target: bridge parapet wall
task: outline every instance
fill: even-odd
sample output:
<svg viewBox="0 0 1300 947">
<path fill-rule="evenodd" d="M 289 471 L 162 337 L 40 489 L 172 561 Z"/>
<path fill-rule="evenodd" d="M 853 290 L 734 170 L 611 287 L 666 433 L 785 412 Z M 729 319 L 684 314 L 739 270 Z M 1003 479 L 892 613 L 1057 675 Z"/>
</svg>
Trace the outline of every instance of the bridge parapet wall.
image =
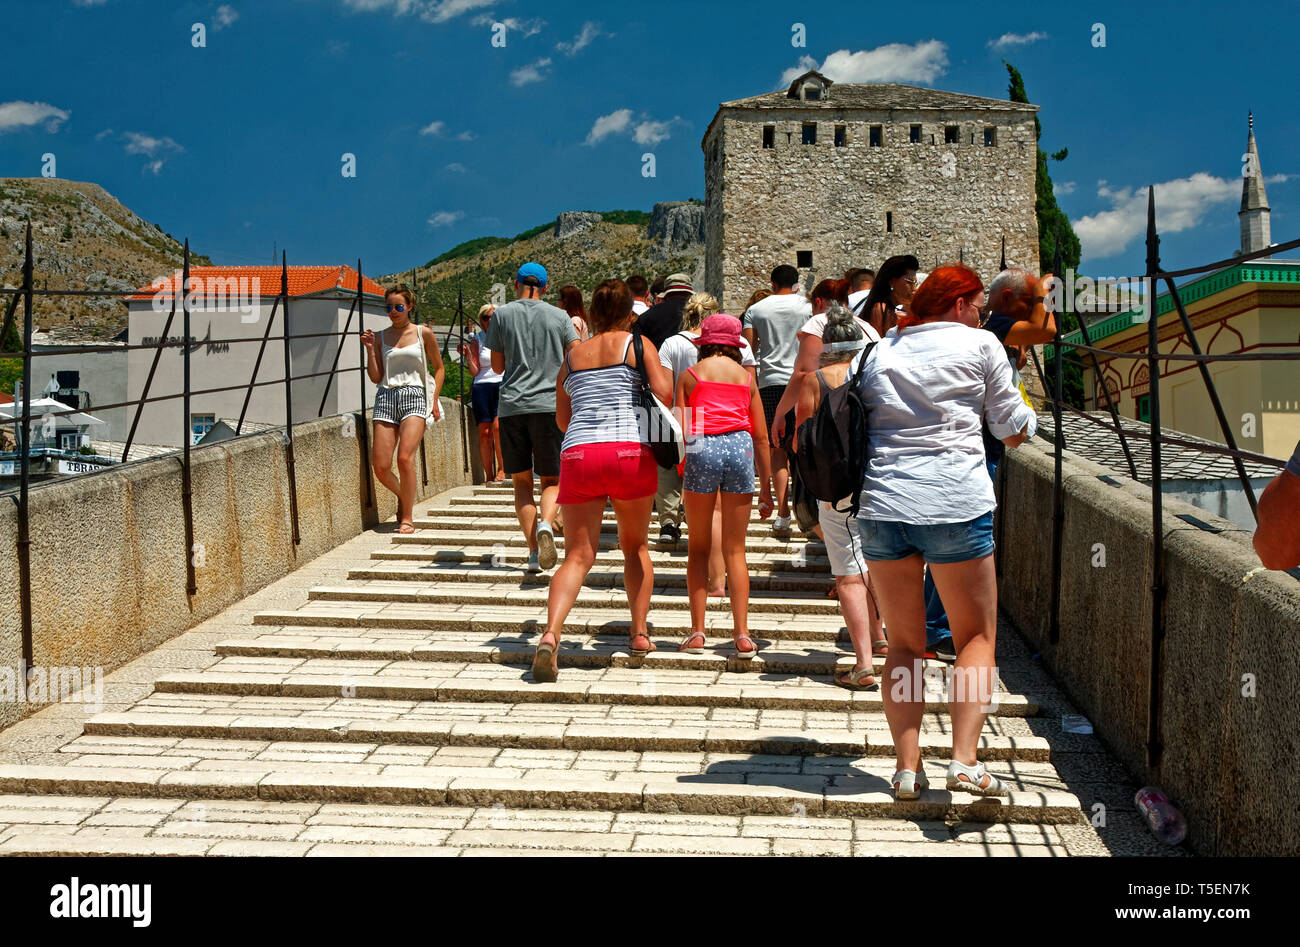
<svg viewBox="0 0 1300 947">
<path fill-rule="evenodd" d="M 1150 488 L 1066 451 L 1063 456 L 1064 511 L 1059 642 L 1050 643 L 1053 455 L 1038 441 L 1009 452 L 999 475 L 1000 606 L 1040 653 L 1046 665 L 1094 725 L 1097 734 L 1140 781 L 1161 785 L 1189 819 L 1189 844 L 1202 855 L 1294 855 L 1300 852 L 1300 783 L 1296 779 L 1300 737 L 1300 583 L 1287 573 L 1259 572 L 1249 532 L 1189 504 L 1164 498 L 1165 635 L 1161 655 L 1160 699 L 1164 752 L 1158 768 L 1147 767 L 1146 755 L 1151 649 L 1152 522 Z"/>
</svg>

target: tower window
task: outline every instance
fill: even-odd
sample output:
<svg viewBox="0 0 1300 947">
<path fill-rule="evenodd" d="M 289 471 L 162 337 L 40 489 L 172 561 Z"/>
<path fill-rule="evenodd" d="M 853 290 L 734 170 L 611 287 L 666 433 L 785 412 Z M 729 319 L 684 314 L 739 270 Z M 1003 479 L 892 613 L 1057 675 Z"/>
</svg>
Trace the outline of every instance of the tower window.
<svg viewBox="0 0 1300 947">
<path fill-rule="evenodd" d="M 815 145 L 817 137 L 817 127 L 815 123 L 802 123 L 802 143 L 805 145 Z"/>
<path fill-rule="evenodd" d="M 869 145 L 872 147 L 881 147 L 883 144 L 883 127 L 880 125 L 871 125 L 869 132 Z"/>
<path fill-rule="evenodd" d="M 984 127 L 984 145 L 987 147 L 996 147 L 996 127 Z"/>
<path fill-rule="evenodd" d="M 806 101 L 820 101 L 821 97 L 821 88 L 817 85 L 811 84 L 804 87 L 804 97 Z"/>
<path fill-rule="evenodd" d="M 834 129 L 834 143 L 835 147 L 845 147 L 847 143 L 846 126 L 842 125 L 836 125 Z"/>
<path fill-rule="evenodd" d="M 893 218 L 892 211 L 886 211 L 886 232 L 893 232 Z"/>
<path fill-rule="evenodd" d="M 765 149 L 770 149 L 774 147 L 775 125 L 764 125 L 762 131 L 762 147 Z"/>
<path fill-rule="evenodd" d="M 797 267 L 802 268 L 811 268 L 813 265 L 813 252 L 810 250 L 798 250 L 796 256 Z"/>
<path fill-rule="evenodd" d="M 955 125 L 945 126 L 945 143 L 955 144 L 959 142 L 959 127 Z"/>
<path fill-rule="evenodd" d="M 909 139 L 910 143 L 920 143 L 922 132 L 922 126 L 918 124 L 912 124 L 909 129 Z"/>
</svg>

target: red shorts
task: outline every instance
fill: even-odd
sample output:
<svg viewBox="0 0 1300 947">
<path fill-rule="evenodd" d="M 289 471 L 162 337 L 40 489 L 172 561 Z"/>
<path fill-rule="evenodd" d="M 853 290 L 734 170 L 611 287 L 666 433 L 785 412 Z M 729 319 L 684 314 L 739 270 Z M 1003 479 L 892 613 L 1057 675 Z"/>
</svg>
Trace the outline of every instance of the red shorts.
<svg viewBox="0 0 1300 947">
<path fill-rule="evenodd" d="M 658 483 L 658 466 L 649 446 L 634 442 L 611 442 L 577 445 L 562 452 L 558 504 L 576 504 L 608 498 L 616 500 L 636 500 L 655 495 Z"/>
</svg>

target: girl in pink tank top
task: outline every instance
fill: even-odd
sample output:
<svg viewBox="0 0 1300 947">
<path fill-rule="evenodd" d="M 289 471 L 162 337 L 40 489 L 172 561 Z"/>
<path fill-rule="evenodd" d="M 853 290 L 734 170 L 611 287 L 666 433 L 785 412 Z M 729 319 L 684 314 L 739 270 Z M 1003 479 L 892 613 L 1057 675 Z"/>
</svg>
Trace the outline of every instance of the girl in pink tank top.
<svg viewBox="0 0 1300 947">
<path fill-rule="evenodd" d="M 736 657 L 750 660 L 758 650 L 748 633 L 747 620 L 749 584 L 745 542 L 755 491 L 755 467 L 761 480 L 759 507 L 760 517 L 765 519 L 772 513 L 770 454 L 765 424 L 754 421 L 763 418 L 761 400 L 754 379 L 741 364 L 739 319 L 721 314 L 708 317 L 701 326 L 699 363 L 679 376 L 675 400 L 687 441 L 682 494 L 688 526 L 688 558 L 687 583 L 693 629 L 678 650 L 695 654 L 703 653 L 706 641 L 703 629 L 707 597 L 708 563 L 715 501 L 722 505 L 722 551 L 729 583 Z"/>
</svg>

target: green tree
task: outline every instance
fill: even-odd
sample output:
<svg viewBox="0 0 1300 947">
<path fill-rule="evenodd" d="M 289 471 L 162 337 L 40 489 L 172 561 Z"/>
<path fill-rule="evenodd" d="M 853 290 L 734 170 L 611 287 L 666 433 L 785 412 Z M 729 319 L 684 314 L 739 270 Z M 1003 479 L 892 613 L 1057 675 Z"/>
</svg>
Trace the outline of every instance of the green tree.
<svg viewBox="0 0 1300 947">
<path fill-rule="evenodd" d="M 1077 271 L 1081 258 L 1081 244 L 1068 219 L 1057 203 L 1047 161 L 1063 162 L 1068 156 L 1068 148 L 1063 148 L 1049 156 L 1040 145 L 1037 149 L 1036 172 L 1036 215 L 1038 227 L 1040 267 L 1046 272 L 1054 266 L 1059 242 L 1062 271 L 1072 269 Z M 1065 355 L 1062 362 L 1063 400 L 1077 408 L 1083 408 L 1082 364 L 1078 356 L 1072 352 Z M 1013 102 L 1030 103 L 1022 75 L 1012 64 L 1003 60 L 1009 76 L 1008 98 Z M 1045 350 L 1047 358 L 1043 368 L 1048 377 L 1042 380 L 1050 390 L 1054 380 L 1055 356 L 1050 347 Z M 1058 318 L 1063 333 L 1078 329 L 1078 319 L 1072 312 Z M 1035 114 L 1035 141 L 1041 141 L 1041 123 Z"/>
</svg>

